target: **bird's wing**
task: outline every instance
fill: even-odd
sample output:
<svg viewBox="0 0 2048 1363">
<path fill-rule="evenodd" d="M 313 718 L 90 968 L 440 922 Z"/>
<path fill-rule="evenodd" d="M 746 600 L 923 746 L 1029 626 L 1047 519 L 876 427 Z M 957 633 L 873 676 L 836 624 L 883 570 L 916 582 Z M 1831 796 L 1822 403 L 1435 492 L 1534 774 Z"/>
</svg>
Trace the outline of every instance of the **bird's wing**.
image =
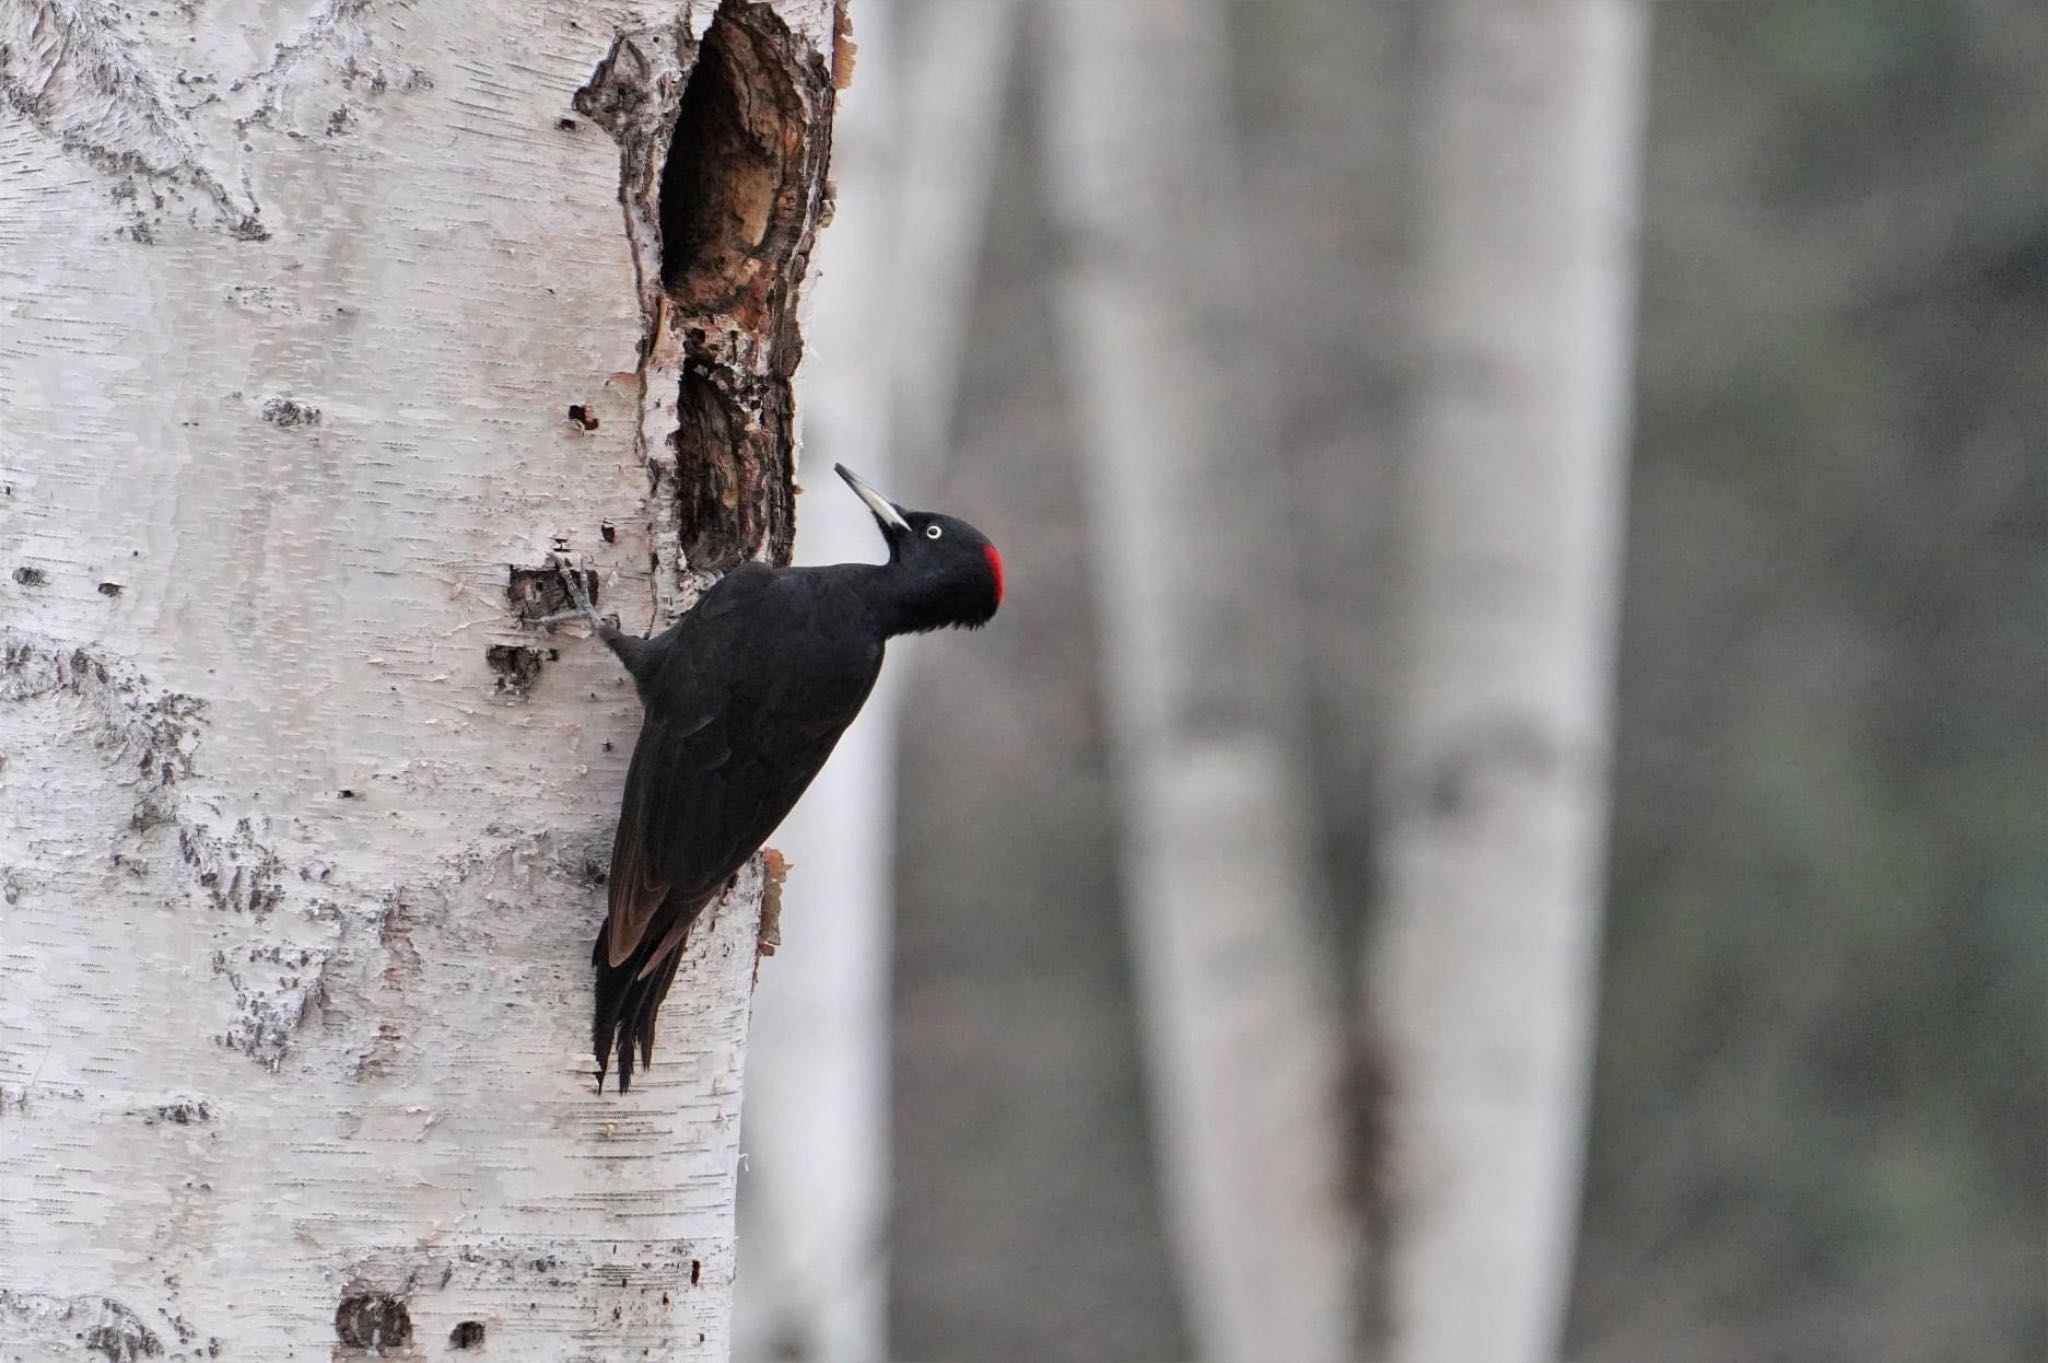
<svg viewBox="0 0 2048 1363">
<path fill-rule="evenodd" d="M 613 854 L 606 953 L 614 969 L 641 953 L 643 971 L 675 949 L 695 912 L 757 850 L 806 789 L 867 697 L 881 662 L 880 647 L 816 650 L 808 646 L 818 630 L 766 603 L 728 614 L 722 600 L 707 597 L 674 644 L 673 669 L 655 680 L 628 776 Z M 738 581 L 726 599 L 768 591 L 773 576 L 761 573 Z"/>
<path fill-rule="evenodd" d="M 732 756 L 717 723 L 707 715 L 682 720 L 647 714 L 629 768 L 614 845 L 609 879 L 608 956 L 614 968 L 631 957 L 674 884 L 675 858 L 671 853 L 675 830 L 697 827 L 711 833 L 697 813 L 712 802 L 719 784 L 714 776 Z"/>
</svg>

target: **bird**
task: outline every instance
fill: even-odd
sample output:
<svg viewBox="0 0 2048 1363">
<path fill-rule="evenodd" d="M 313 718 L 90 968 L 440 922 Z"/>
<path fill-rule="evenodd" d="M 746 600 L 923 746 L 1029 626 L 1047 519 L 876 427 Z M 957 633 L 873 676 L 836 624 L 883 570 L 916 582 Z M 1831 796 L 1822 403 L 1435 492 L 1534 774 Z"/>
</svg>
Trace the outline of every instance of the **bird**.
<svg viewBox="0 0 2048 1363">
<path fill-rule="evenodd" d="M 644 712 L 627 773 L 608 875 L 608 911 L 591 954 L 596 976 L 593 1039 L 600 1093 L 615 1049 L 619 1092 L 630 1090 L 636 1047 L 643 1067 L 651 1063 L 656 1017 L 674 979 L 691 926 L 794 807 L 872 691 L 890 638 L 951 627 L 977 629 L 993 618 L 1004 597 L 1003 558 L 982 531 L 951 515 L 900 508 L 843 465 L 834 469 L 869 509 L 886 542 L 888 561 L 783 568 L 751 561 L 726 572 L 672 627 L 650 638 L 626 634 L 593 607 L 582 574 L 558 556 L 556 564 L 577 610 L 631 674 Z"/>
</svg>

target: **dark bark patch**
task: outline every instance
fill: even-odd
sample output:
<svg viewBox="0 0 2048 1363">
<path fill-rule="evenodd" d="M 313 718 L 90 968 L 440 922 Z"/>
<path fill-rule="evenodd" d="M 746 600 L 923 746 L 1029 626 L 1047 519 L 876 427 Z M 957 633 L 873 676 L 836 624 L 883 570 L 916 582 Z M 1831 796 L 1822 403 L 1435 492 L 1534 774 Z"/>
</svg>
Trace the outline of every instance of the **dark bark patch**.
<svg viewBox="0 0 2048 1363">
<path fill-rule="evenodd" d="M 213 1116 L 210 1106 L 206 1101 L 198 1099 L 179 1099 L 144 1111 L 141 1118 L 146 1126 L 162 1123 L 185 1126 L 210 1122 Z"/>
<path fill-rule="evenodd" d="M 386 1348 L 403 1346 L 411 1341 L 412 1324 L 406 1302 L 401 1297 L 372 1293 L 357 1293 L 342 1297 L 335 1315 L 335 1332 L 341 1343 L 351 1347 L 380 1351 Z"/>
<path fill-rule="evenodd" d="M 675 436 L 680 546 L 691 568 L 721 573 L 749 559 L 763 543 L 773 540 L 775 530 L 792 519 L 777 435 L 753 422 L 719 367 L 694 362 L 683 372 L 678 399 L 678 424 Z"/>
<path fill-rule="evenodd" d="M 635 128 L 649 101 L 648 85 L 656 66 L 633 35 L 620 35 L 586 84 L 573 94 L 572 107 L 625 143 Z M 572 119 L 558 119 L 558 128 Z"/>
<path fill-rule="evenodd" d="M 486 1335 L 486 1327 L 482 1322 L 474 1320 L 465 1320 L 458 1323 L 451 1332 L 449 1339 L 450 1348 L 456 1350 L 466 1350 L 479 1348 L 483 1345 Z"/>
<path fill-rule="evenodd" d="M 220 1046 L 248 1055 L 274 1074 L 280 1067 L 295 1033 L 324 994 L 330 952 L 271 943 L 215 952 L 212 959 L 213 974 L 224 979 L 235 994 L 234 1013 L 227 1030 L 214 1038 Z"/>
<path fill-rule="evenodd" d="M 259 409 L 259 414 L 264 421 L 282 428 L 290 428 L 318 425 L 321 420 L 321 411 L 316 407 L 279 394 L 264 399 Z"/>
<path fill-rule="evenodd" d="M 47 573 L 40 568 L 24 565 L 16 568 L 13 572 L 13 580 L 20 585 L 36 587 L 47 585 Z"/>
<path fill-rule="evenodd" d="M 508 568 L 507 601 L 514 618 L 523 625 L 533 625 L 576 609 L 560 573 L 555 567 L 522 567 L 514 565 Z M 600 598 L 600 579 L 595 570 L 583 569 L 584 588 L 594 606 Z"/>
<path fill-rule="evenodd" d="M 543 650 L 527 646 L 491 645 L 486 650 L 486 662 L 496 677 L 495 689 L 497 693 L 522 698 L 528 695 L 539 678 L 544 666 Z"/>
<path fill-rule="evenodd" d="M 266 916 L 284 900 L 285 864 L 276 851 L 258 839 L 254 825 L 245 817 L 225 836 L 198 825 L 180 825 L 178 843 L 181 856 L 191 868 L 194 881 L 207 892 L 208 901 L 215 911 Z"/>
<path fill-rule="evenodd" d="M 82 1337 L 86 1351 L 97 1353 L 112 1363 L 128 1363 L 132 1360 L 162 1356 L 163 1350 L 159 1337 L 137 1322 L 125 1322 L 118 1325 L 101 1325 L 90 1330 Z"/>
</svg>

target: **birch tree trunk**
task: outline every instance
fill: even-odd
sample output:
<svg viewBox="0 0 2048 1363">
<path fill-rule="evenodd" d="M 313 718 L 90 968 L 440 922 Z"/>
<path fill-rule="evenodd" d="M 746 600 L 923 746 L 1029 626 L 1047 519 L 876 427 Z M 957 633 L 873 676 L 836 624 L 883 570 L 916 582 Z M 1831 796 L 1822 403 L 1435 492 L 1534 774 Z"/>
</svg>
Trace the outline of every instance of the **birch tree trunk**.
<svg viewBox="0 0 2048 1363">
<path fill-rule="evenodd" d="M 900 151 L 894 194 L 894 252 L 892 424 L 899 481 L 913 494 L 937 486 L 951 443 L 960 385 L 960 368 L 977 281 L 1003 117 L 1008 103 L 1021 8 L 1017 0 L 925 0 L 906 9 L 900 47 L 901 112 L 895 121 Z"/>
<path fill-rule="evenodd" d="M 639 717 L 620 667 L 577 628 L 555 635 L 534 621 L 565 604 L 548 553 L 586 555 L 630 629 L 665 622 L 713 572 L 790 547 L 795 306 L 823 205 L 837 14 L 829 0 L 739 4 L 308 0 L 129 7 L 88 0 L 0 0 L 0 920 L 0 1349 L 9 1359 L 422 1356 L 482 1346 L 509 1358 L 725 1357 L 741 1074 L 764 876 L 752 865 L 701 929 L 664 1012 L 656 1065 L 629 1094 L 592 1092 L 589 956 L 623 765 Z"/>
<path fill-rule="evenodd" d="M 1247 261 L 1234 224 L 1222 6 L 1200 0 L 1107 4 L 1067 0 L 1044 9 L 1046 161 L 1068 262 L 1058 285 L 1068 364 L 1080 407 L 1110 714 L 1124 806 L 1123 884 L 1168 1218 L 1199 1356 L 1228 1363 L 1317 1362 L 1349 1357 L 1354 1235 L 1343 1205 L 1337 988 L 1313 933 L 1309 846 L 1297 752 L 1299 680 L 1285 602 L 1292 589 L 1280 492 L 1247 412 L 1246 369 L 1230 347 L 1240 334 Z"/>
<path fill-rule="evenodd" d="M 1399 522 L 1406 532 L 1405 629 L 1389 653 L 1404 665 L 1393 694 L 1382 922 L 1366 968 L 1387 1080 L 1393 1241 L 1382 1248 L 1393 1313 L 1389 1358 L 1427 1363 L 1533 1363 L 1556 1355 L 1571 1267 L 1579 1185 L 1604 857 L 1611 679 L 1630 388 L 1638 147 L 1644 114 L 1645 9 L 1633 0 L 1535 0 L 1511 6 L 1464 0 L 1429 11 L 1424 83 L 1424 230 L 1416 296 L 1422 338 L 1412 461 Z"/>
</svg>

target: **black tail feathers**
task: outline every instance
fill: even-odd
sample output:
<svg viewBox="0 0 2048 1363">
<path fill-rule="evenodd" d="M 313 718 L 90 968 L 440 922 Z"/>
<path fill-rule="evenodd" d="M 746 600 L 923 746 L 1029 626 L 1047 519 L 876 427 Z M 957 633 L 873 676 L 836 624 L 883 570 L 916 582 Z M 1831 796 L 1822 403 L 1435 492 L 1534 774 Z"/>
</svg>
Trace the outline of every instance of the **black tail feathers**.
<svg viewBox="0 0 2048 1363">
<path fill-rule="evenodd" d="M 657 921 L 646 935 L 640 948 L 621 966 L 609 965 L 608 924 L 599 932 L 592 955 L 596 976 L 593 1048 L 598 1065 L 598 1086 L 601 1091 L 614 1049 L 618 1057 L 618 1090 L 628 1092 L 635 1067 L 636 1047 L 642 1068 L 650 1063 L 658 1010 L 670 989 L 683 954 L 681 946 L 671 952 L 643 979 L 639 974 L 668 934 L 668 926 Z"/>
</svg>

